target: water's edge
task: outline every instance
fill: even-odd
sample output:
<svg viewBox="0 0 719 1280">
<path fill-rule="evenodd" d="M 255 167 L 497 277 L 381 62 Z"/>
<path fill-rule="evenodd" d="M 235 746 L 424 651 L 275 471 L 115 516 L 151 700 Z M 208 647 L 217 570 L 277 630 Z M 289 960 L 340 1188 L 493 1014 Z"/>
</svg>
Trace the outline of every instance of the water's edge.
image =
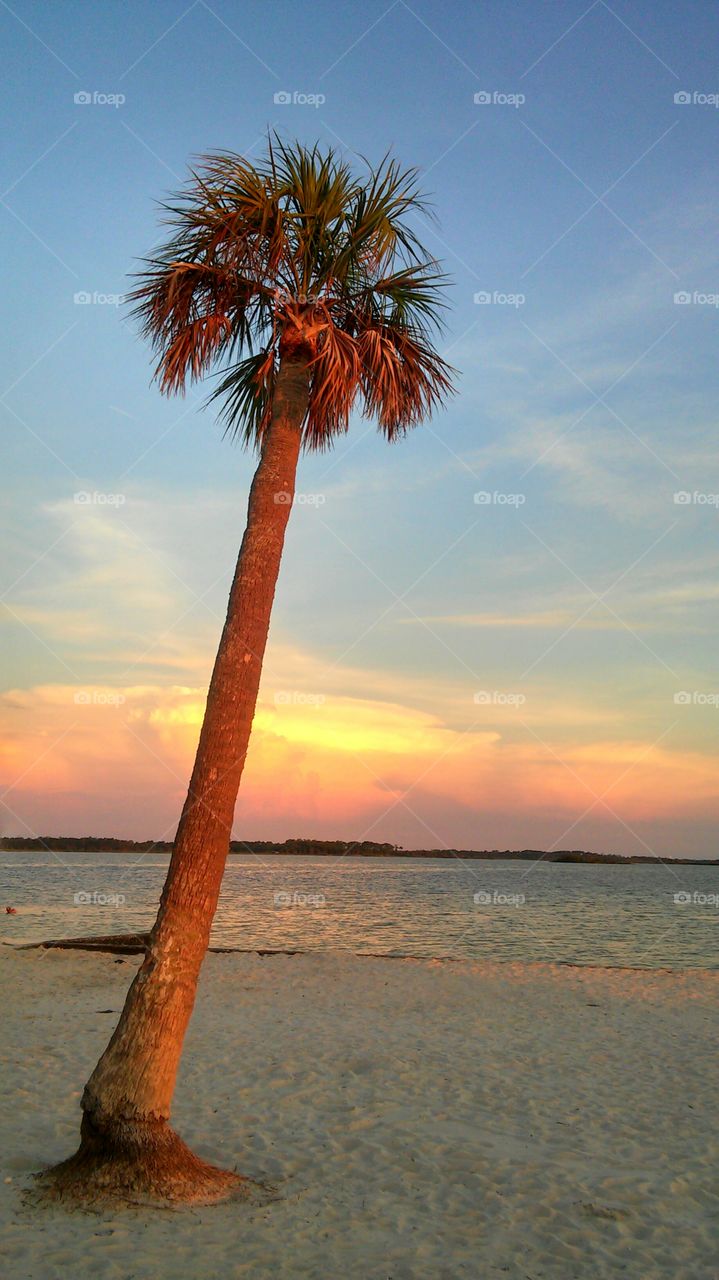
<svg viewBox="0 0 719 1280">
<path fill-rule="evenodd" d="M 719 963 L 715 966 L 689 966 L 680 969 L 668 966 L 610 965 L 562 960 L 550 961 L 533 961 L 501 958 L 490 960 L 486 957 L 476 959 L 444 955 L 428 956 L 407 953 L 343 952 L 359 959 L 367 958 L 431 963 L 482 964 L 487 962 L 501 966 L 521 964 L 528 967 L 542 969 L 555 966 L 576 969 L 595 969 L 604 972 L 632 972 L 680 975 L 687 972 L 713 974 L 719 971 Z M 104 937 L 48 940 L 28 943 L 1 942 L 0 944 L 16 951 L 37 950 L 69 950 L 107 954 L 132 955 L 144 954 L 146 942 L 141 942 L 138 935 L 129 934 Z M 224 946 L 208 946 L 208 953 L 254 955 L 261 957 L 341 954 L 330 949 L 303 949 L 247 948 Z"/>
</svg>

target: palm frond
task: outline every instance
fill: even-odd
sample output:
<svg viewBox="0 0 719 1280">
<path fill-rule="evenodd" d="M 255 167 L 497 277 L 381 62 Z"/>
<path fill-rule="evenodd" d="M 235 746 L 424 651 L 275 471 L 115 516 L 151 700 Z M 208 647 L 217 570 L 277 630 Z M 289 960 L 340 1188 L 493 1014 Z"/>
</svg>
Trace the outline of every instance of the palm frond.
<svg viewBox="0 0 719 1280">
<path fill-rule="evenodd" d="M 390 441 L 433 414 L 452 390 L 452 369 L 423 338 L 413 337 L 403 327 L 389 325 L 366 326 L 359 340 L 362 368 L 362 383 L 366 417 L 376 417 L 380 428 Z"/>
<path fill-rule="evenodd" d="M 164 393 L 182 392 L 188 382 L 215 370 L 221 378 L 210 399 L 219 402 L 228 434 L 258 448 L 271 418 L 276 369 L 281 358 L 303 358 L 309 373 L 309 406 L 303 429 L 304 446 L 314 449 L 327 447 L 338 433 L 346 431 L 357 400 L 390 439 L 420 421 L 452 393 L 452 371 L 433 348 L 433 335 L 441 329 L 446 278 L 411 226 L 414 215 L 428 213 L 415 169 L 404 169 L 389 154 L 362 179 L 334 149 L 284 142 L 275 134 L 269 138 L 266 156 L 256 162 L 229 152 L 208 153 L 191 171 L 189 185 L 162 206 L 168 237 L 139 273 L 139 282 L 130 295 L 136 317 L 159 357 L 155 374 Z"/>
<path fill-rule="evenodd" d="M 322 334 L 317 353 L 310 366 L 312 374 L 307 429 L 305 435 L 305 448 L 323 449 L 329 447 L 335 436 L 348 431 L 350 414 L 361 385 L 361 359 L 358 345 L 355 339 L 333 324 L 328 324 Z"/>
<path fill-rule="evenodd" d="M 240 439 L 245 446 L 259 447 L 270 420 L 275 376 L 275 357 L 271 348 L 248 356 L 230 368 L 208 400 L 219 400 L 222 405 L 220 416 L 225 425 L 225 434 L 234 439 Z"/>
</svg>

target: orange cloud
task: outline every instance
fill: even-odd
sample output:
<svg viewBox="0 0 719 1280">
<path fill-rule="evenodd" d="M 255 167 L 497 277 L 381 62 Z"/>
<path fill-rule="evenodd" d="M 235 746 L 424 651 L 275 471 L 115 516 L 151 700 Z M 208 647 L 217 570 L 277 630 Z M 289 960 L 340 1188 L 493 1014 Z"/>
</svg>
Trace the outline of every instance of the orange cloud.
<svg viewBox="0 0 719 1280">
<path fill-rule="evenodd" d="M 431 800 L 435 826 L 443 814 L 437 840 L 418 826 L 417 844 L 451 843 L 455 810 L 474 811 L 479 821 L 489 814 L 554 815 L 567 827 L 591 806 L 606 817 L 606 804 L 627 823 L 705 814 L 717 809 L 717 759 L 641 740 L 546 743 L 514 722 L 510 736 L 492 728 L 451 729 L 427 711 L 385 700 L 284 692 L 260 702 L 238 808 L 236 830 L 250 837 L 270 821 L 290 835 L 332 830 L 338 836 L 372 826 L 372 838 L 388 838 L 381 816 L 389 810 L 417 813 Z M 7 693 L 0 701 L 0 716 L 4 730 L 0 766 L 6 794 L 6 830 L 57 832 L 100 832 L 159 837 L 172 834 L 183 802 L 204 706 L 204 690 L 183 686 L 161 687 L 145 685 L 116 689 L 45 686 Z"/>
</svg>

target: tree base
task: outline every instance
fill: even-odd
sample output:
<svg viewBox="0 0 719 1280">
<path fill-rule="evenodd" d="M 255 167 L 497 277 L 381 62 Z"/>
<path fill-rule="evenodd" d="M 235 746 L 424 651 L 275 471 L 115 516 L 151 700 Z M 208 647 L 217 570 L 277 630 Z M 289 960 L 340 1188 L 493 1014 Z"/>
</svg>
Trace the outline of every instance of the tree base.
<svg viewBox="0 0 719 1280">
<path fill-rule="evenodd" d="M 80 1148 L 73 1156 L 37 1175 L 37 1188 L 42 1198 L 75 1203 L 79 1206 L 98 1207 L 104 1203 L 148 1204 L 169 1206 L 185 1204 L 211 1204 L 235 1197 L 247 1197 L 256 1184 L 236 1173 L 213 1166 L 198 1158 L 164 1121 L 142 1122 L 114 1121 L 109 1126 L 97 1127 L 88 1113 L 83 1113 Z"/>
</svg>

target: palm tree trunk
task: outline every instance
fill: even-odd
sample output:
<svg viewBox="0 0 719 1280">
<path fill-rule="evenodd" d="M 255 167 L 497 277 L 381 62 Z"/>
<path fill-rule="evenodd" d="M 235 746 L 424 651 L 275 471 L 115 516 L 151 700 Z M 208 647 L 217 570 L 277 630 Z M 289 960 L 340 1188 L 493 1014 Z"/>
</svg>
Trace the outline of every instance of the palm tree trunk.
<svg viewBox="0 0 719 1280">
<path fill-rule="evenodd" d="M 155 925 L 151 932 L 145 959 L 129 990 L 117 1028 L 84 1089 L 81 1146 L 75 1155 L 43 1176 L 48 1190 L 85 1199 L 108 1195 L 211 1201 L 229 1193 L 242 1179 L 199 1161 L 169 1127 L 170 1108 L 184 1037 L 192 1012 L 201 965 L 206 952 L 228 852 L 236 800 L 250 737 L 286 527 L 293 498 L 303 419 L 307 408 L 309 376 L 306 358 L 284 357 L 277 375 L 272 415 L 249 496 L 248 518 L 229 599 L 228 611 L 212 675 L 196 758 Z"/>
</svg>

